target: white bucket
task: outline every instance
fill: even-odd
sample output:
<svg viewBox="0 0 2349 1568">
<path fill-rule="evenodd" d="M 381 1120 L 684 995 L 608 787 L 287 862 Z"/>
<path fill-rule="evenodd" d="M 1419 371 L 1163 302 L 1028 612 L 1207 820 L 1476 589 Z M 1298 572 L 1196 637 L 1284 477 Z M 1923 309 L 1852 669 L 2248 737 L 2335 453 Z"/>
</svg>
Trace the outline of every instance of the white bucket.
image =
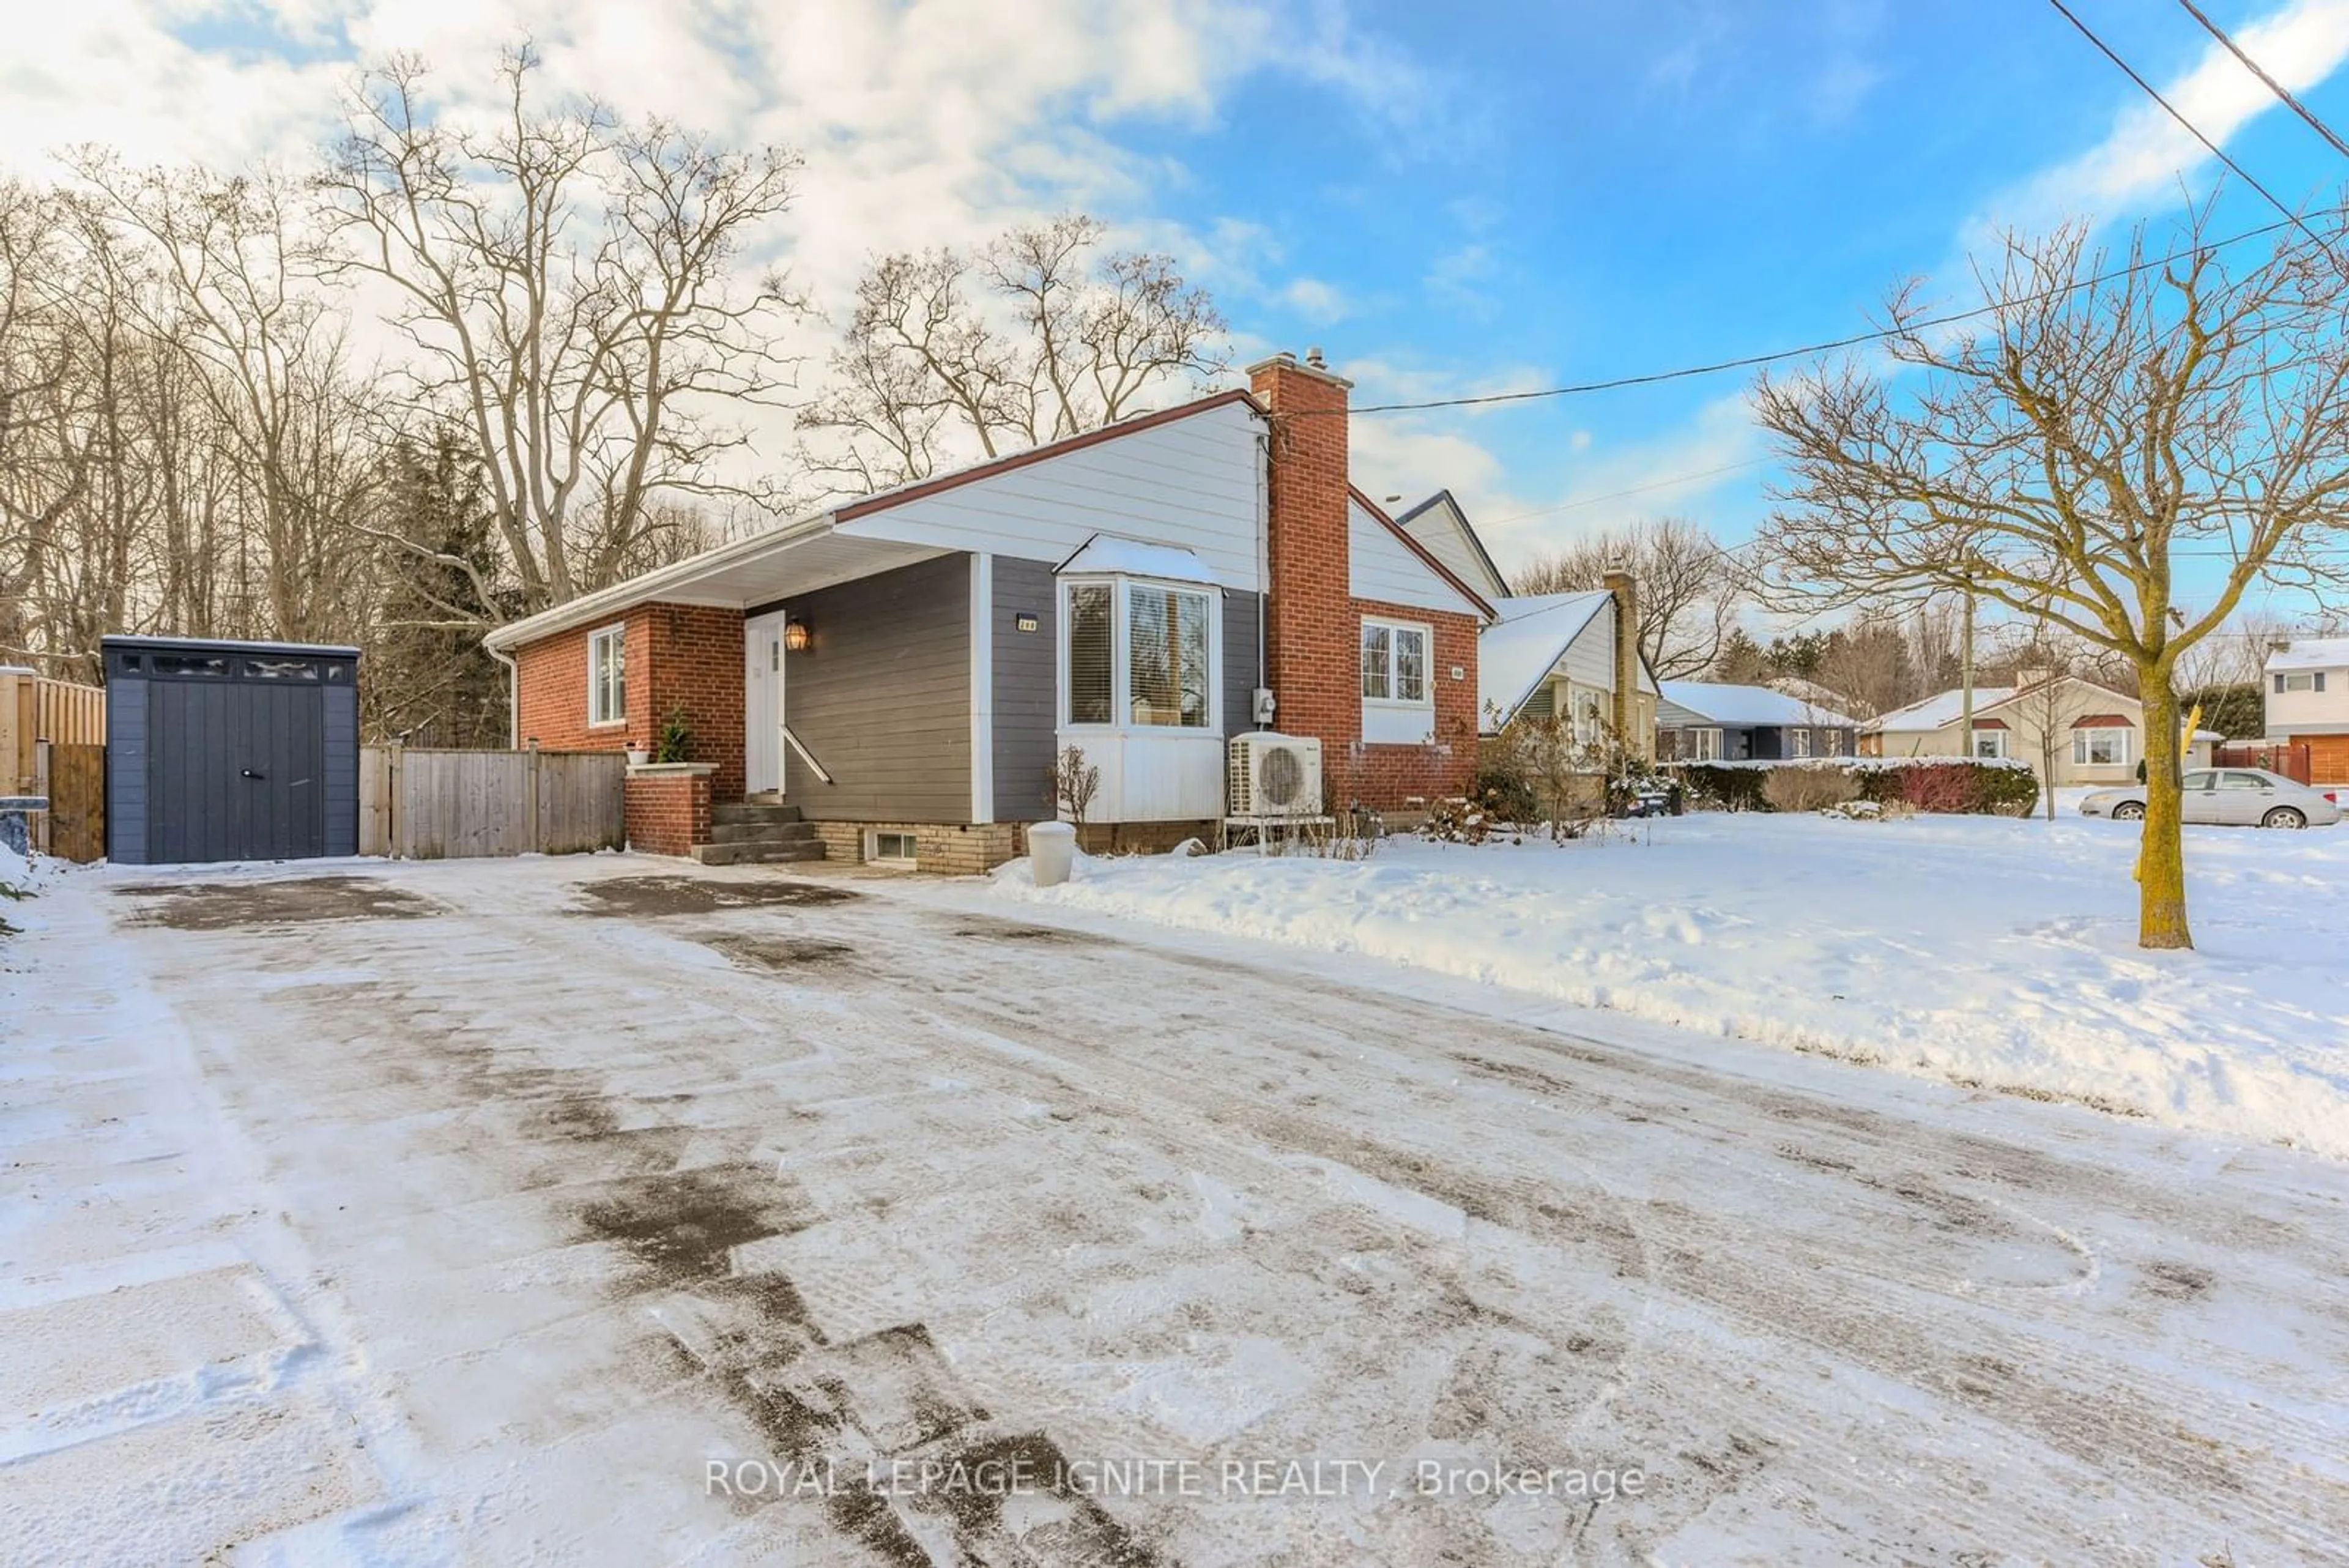
<svg viewBox="0 0 2349 1568">
<path fill-rule="evenodd" d="M 1073 826 L 1060 821 L 1034 824 L 1028 831 L 1033 883 L 1039 887 L 1055 886 L 1069 880 L 1072 868 L 1076 835 Z"/>
</svg>

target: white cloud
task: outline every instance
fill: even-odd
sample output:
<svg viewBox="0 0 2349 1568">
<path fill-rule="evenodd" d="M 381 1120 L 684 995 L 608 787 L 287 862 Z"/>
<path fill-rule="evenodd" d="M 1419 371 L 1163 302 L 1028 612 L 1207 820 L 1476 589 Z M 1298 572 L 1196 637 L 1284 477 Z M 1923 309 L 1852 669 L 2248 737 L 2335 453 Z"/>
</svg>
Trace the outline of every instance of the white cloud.
<svg viewBox="0 0 2349 1568">
<path fill-rule="evenodd" d="M 2043 231 L 2082 217 L 2106 223 L 2152 203 L 2174 200 L 2180 178 L 2194 179 L 2208 171 L 2214 160 L 2190 133 L 2114 72 L 2113 78 L 2130 96 L 2107 135 L 2093 148 L 2028 179 L 1994 198 L 1966 230 L 1967 244 L 1976 249 L 2000 227 Z M 2349 0 L 2295 0 L 2233 35 L 2238 44 L 2289 89 L 2299 93 L 2331 77 L 2349 57 Z M 2183 76 L 2154 84 L 2183 115 L 2221 148 L 2255 118 L 2282 107 L 2264 85 L 2214 40 Z M 2108 71 L 2106 61 L 2090 56 L 2094 69 Z M 2289 203 L 2295 193 L 2279 191 Z"/>
</svg>

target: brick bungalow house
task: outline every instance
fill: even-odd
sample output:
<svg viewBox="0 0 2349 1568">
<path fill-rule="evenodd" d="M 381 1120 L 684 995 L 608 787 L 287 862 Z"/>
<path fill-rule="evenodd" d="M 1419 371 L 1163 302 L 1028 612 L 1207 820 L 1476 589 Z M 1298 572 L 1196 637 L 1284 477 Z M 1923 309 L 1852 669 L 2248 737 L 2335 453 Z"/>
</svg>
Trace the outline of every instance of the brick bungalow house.
<svg viewBox="0 0 2349 1568">
<path fill-rule="evenodd" d="M 1161 847 L 1212 828 L 1226 813 L 1227 739 L 1255 727 L 1320 740 L 1326 799 L 1392 811 L 1465 791 L 1476 762 L 1479 630 L 1494 618 L 1492 603 L 1350 483 L 1348 383 L 1313 352 L 1251 366 L 1249 385 L 835 507 L 595 592 L 491 633 L 487 646 L 512 668 L 517 742 L 554 749 L 650 750 L 672 716 L 691 732 L 691 764 L 631 766 L 626 787 L 628 837 L 637 848 L 717 862 L 813 856 L 976 871 L 1021 852 L 1023 825 L 1054 816 L 1048 779 L 1060 750 L 1074 744 L 1102 774 L 1088 836 L 1123 847 Z"/>
</svg>

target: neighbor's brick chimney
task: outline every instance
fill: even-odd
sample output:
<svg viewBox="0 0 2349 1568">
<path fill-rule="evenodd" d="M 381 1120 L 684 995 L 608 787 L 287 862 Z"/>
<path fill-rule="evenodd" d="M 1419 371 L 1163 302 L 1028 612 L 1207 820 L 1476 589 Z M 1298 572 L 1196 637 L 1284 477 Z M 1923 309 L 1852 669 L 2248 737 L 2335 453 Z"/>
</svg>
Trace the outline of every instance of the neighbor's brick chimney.
<svg viewBox="0 0 2349 1568">
<path fill-rule="evenodd" d="M 1647 744 L 1635 727 L 1640 677 L 1638 592 L 1635 576 L 1626 566 L 1607 569 L 1601 581 L 1613 598 L 1617 618 L 1614 644 L 1614 688 L 1611 719 L 1618 733 L 1640 753 L 1647 751 Z"/>
<path fill-rule="evenodd" d="M 1316 348 L 1302 361 L 1285 352 L 1248 367 L 1253 394 L 1270 412 L 1266 683 L 1276 694 L 1275 727 L 1282 732 L 1319 737 L 1324 745 L 1325 767 L 1336 768 L 1361 731 L 1359 629 L 1350 593 L 1348 380 L 1329 371 Z"/>
</svg>

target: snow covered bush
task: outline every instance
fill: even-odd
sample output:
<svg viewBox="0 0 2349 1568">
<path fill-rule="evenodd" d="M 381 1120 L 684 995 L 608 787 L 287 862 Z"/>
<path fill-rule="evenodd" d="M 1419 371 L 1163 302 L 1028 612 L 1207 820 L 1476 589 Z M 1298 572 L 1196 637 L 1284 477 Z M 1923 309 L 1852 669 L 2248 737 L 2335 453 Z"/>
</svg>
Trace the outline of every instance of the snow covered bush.
<svg viewBox="0 0 2349 1568">
<path fill-rule="evenodd" d="M 1858 782 L 1841 769 L 1782 768 L 1770 770 L 1764 774 L 1761 794 L 1771 809 L 1783 812 L 1815 812 L 1857 800 L 1861 793 Z"/>
<path fill-rule="evenodd" d="M 2031 810 L 2040 797 L 2036 777 L 2020 763 L 1919 758 L 1862 771 L 1858 775 L 1862 797 L 1879 802 L 1899 801 L 1918 811 L 1935 814 L 2022 815 Z"/>
<path fill-rule="evenodd" d="M 1682 784 L 1698 805 L 1730 811 L 1761 811 L 1768 808 L 1762 791 L 1767 776 L 1765 770 L 1717 764 L 1684 764 L 1679 769 Z"/>
</svg>

